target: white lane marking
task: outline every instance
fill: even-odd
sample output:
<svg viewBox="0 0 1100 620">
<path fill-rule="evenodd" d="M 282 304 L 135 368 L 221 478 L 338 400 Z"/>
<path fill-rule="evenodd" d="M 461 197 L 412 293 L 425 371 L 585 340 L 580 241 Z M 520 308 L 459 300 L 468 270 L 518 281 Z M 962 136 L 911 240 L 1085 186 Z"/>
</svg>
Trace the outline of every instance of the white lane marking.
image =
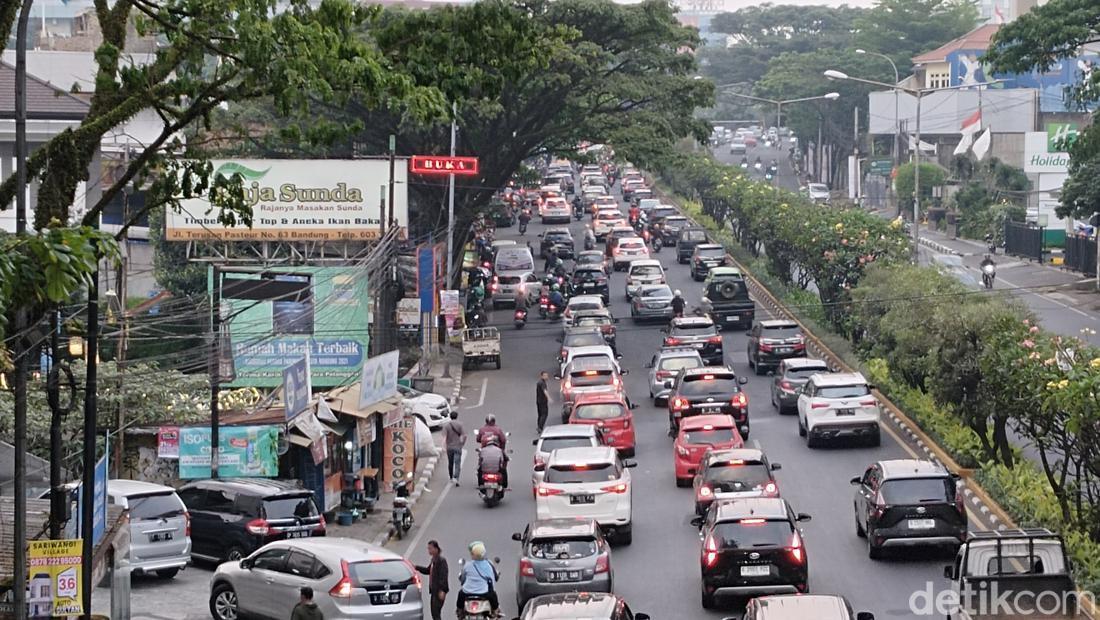
<svg viewBox="0 0 1100 620">
<path fill-rule="evenodd" d="M 417 549 L 420 541 L 424 534 L 430 527 L 431 523 L 443 504 L 445 499 L 454 485 L 448 480 L 443 491 L 439 497 L 435 506 L 433 506 L 427 517 L 421 524 L 415 536 L 411 539 L 404 555 L 407 559 L 413 550 Z M 460 464 L 464 463 L 467 452 L 464 448 L 461 455 Z"/>
<path fill-rule="evenodd" d="M 1095 321 L 1097 318 L 1082 311 L 1057 300 L 1045 294 L 1038 292 L 1031 292 L 1036 296 L 1055 304 L 1063 308 Z M 1012 289 L 1026 290 L 1025 288 L 1015 284 L 1010 281 L 1000 277 L 1000 281 Z"/>
<path fill-rule="evenodd" d="M 480 395 L 477 404 L 465 407 L 468 409 L 479 408 L 483 406 L 485 401 L 488 379 L 488 377 L 483 378 L 480 390 Z"/>
<path fill-rule="evenodd" d="M 758 450 L 762 450 L 760 443 L 758 439 L 752 439 L 751 443 L 754 449 Z"/>
</svg>

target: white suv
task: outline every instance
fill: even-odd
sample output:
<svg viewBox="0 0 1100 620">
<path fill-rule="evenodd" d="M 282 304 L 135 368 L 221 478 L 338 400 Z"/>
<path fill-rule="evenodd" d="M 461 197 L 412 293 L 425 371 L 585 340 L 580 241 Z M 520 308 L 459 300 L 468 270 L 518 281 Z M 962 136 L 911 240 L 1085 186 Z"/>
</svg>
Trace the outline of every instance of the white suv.
<svg viewBox="0 0 1100 620">
<path fill-rule="evenodd" d="M 877 399 L 871 392 L 871 387 L 861 373 L 833 373 L 829 374 L 813 374 L 798 394 L 797 407 L 799 419 L 799 434 L 806 438 L 808 447 L 814 447 L 822 440 L 849 437 L 865 439 L 870 444 L 876 446 L 880 444 L 880 426 L 881 408 Z"/>
<path fill-rule="evenodd" d="M 597 447 L 603 444 L 598 434 L 603 431 L 593 424 L 562 424 L 546 426 L 538 439 L 534 440 L 535 452 L 533 459 L 532 492 L 536 492 L 539 484 L 543 481 L 546 463 L 551 453 L 556 450 L 568 447 Z"/>
<path fill-rule="evenodd" d="M 641 259 L 630 262 L 625 281 L 625 294 L 628 301 L 646 284 L 662 284 L 666 283 L 664 271 L 660 261 L 652 259 Z"/>
<path fill-rule="evenodd" d="M 536 489 L 536 518 L 540 520 L 556 518 L 582 518 L 595 520 L 609 537 L 619 544 L 628 545 L 632 539 L 632 484 L 629 468 L 637 466 L 633 461 L 621 461 L 614 447 L 574 447 L 557 449 L 550 453 L 545 469 L 543 480 Z"/>
</svg>

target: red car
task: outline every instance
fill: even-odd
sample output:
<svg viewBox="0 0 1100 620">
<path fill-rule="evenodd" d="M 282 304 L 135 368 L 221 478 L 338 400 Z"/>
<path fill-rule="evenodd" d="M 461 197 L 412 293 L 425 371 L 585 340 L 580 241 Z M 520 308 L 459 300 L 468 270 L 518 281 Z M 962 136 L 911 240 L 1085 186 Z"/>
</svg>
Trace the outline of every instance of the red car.
<svg viewBox="0 0 1100 620">
<path fill-rule="evenodd" d="M 568 420 L 568 424 L 592 424 L 602 429 L 603 445 L 614 447 L 624 458 L 635 455 L 635 433 L 632 410 L 637 405 L 627 405 L 622 393 L 578 393 Z"/>
<path fill-rule="evenodd" d="M 682 419 L 674 445 L 674 468 L 677 487 L 691 486 L 693 478 L 698 471 L 701 459 L 708 450 L 716 450 L 742 448 L 744 444 L 733 417 L 728 415 L 702 415 Z"/>
</svg>

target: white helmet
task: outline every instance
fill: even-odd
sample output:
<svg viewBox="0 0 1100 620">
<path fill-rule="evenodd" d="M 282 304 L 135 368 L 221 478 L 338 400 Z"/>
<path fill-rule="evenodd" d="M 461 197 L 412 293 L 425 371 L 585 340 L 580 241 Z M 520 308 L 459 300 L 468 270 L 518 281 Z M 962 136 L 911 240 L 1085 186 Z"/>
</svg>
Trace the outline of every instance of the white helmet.
<svg viewBox="0 0 1100 620">
<path fill-rule="evenodd" d="M 681 291 L 677 289 L 677 290 L 674 291 L 674 296 L 679 297 L 681 296 Z"/>
</svg>

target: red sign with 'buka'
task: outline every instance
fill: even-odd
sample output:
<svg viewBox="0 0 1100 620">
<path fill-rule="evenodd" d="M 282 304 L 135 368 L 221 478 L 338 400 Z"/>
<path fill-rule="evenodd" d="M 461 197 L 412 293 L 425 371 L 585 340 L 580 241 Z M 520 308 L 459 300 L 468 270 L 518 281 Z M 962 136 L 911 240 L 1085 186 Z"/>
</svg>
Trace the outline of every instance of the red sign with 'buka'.
<svg viewBox="0 0 1100 620">
<path fill-rule="evenodd" d="M 417 154 L 410 159 L 410 172 L 414 174 L 427 175 L 444 175 L 453 174 L 461 176 L 475 176 L 479 173 L 478 157 L 421 156 Z"/>
</svg>

